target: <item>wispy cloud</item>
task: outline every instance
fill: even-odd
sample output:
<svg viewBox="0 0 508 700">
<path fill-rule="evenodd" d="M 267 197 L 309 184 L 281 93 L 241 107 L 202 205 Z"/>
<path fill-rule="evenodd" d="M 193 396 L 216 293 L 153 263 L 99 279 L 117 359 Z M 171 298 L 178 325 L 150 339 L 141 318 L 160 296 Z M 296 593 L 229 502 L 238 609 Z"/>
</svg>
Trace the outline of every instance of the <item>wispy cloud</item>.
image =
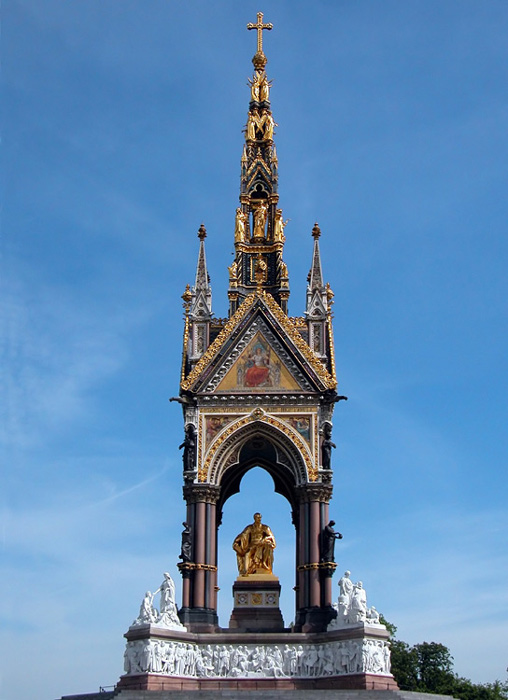
<svg viewBox="0 0 508 700">
<path fill-rule="evenodd" d="M 3 365 L 2 439 L 9 447 L 25 449 L 47 440 L 51 434 L 62 434 L 66 427 L 77 420 L 85 421 L 97 408 L 90 390 L 119 372 L 128 359 L 129 351 L 126 337 L 131 329 L 143 323 L 152 313 L 150 308 L 139 308 L 129 314 L 119 316 L 112 307 L 108 313 L 107 302 L 103 305 L 101 316 L 97 316 L 94 309 L 83 297 L 80 301 L 58 287 L 44 286 L 42 294 L 36 296 L 33 290 L 41 288 L 33 283 L 32 271 L 20 267 L 4 281 L 8 291 L 4 299 L 1 322 L 3 333 L 2 349 Z"/>
</svg>

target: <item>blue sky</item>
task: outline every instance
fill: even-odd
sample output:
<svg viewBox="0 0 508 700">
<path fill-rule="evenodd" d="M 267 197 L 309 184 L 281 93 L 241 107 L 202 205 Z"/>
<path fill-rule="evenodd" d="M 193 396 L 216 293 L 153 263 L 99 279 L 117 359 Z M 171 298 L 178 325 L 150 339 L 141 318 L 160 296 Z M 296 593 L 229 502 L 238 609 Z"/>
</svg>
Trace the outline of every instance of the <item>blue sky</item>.
<svg viewBox="0 0 508 700">
<path fill-rule="evenodd" d="M 0 586 L 2 700 L 49 699 L 114 683 L 122 672 L 123 634 L 137 613 L 144 591 L 158 586 L 166 569 L 180 582 L 176 567 L 184 509 L 181 492 L 182 411 L 167 399 L 178 393 L 182 326 L 181 293 L 194 280 L 199 224 L 205 221 L 215 315 L 226 316 L 227 265 L 231 263 L 240 160 L 255 37 L 244 29 L 260 9 L 275 26 L 265 39 L 280 168 L 280 202 L 287 219 L 285 255 L 291 282 L 290 314 L 302 314 L 315 220 L 320 223 L 324 274 L 335 292 L 335 338 L 340 391 L 350 397 L 335 410 L 334 496 L 330 510 L 345 538 L 337 547 L 338 566 L 364 582 L 369 599 L 397 628 L 407 642 L 438 641 L 450 646 L 457 672 L 479 682 L 506 678 L 507 572 L 507 363 L 508 5 L 504 1 L 374 0 L 254 3 L 158 0 L 5 0 L 3 4 L 2 342 L 2 568 Z M 220 619 L 227 626 L 236 564 L 230 543 L 258 509 L 278 539 L 274 571 L 281 577 L 284 618 L 293 620 L 293 536 L 288 507 L 262 471 L 252 470 L 226 506 L 220 533 Z"/>
</svg>

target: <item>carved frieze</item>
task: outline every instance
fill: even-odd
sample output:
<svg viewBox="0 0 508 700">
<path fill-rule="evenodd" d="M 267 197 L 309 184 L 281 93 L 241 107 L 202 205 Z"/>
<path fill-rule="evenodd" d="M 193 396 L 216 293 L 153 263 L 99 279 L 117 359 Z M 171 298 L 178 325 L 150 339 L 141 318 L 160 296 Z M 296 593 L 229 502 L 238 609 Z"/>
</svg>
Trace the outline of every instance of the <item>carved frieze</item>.
<svg viewBox="0 0 508 700">
<path fill-rule="evenodd" d="M 144 640 L 128 641 L 124 656 L 124 670 L 126 675 L 153 673 L 160 675 L 195 678 L 319 678 L 364 673 L 390 677 L 390 649 L 387 640 L 371 638 L 349 639 L 342 641 L 332 641 L 316 644 L 269 644 L 245 644 L 237 645 L 215 644 L 175 641 L 152 637 Z"/>
</svg>

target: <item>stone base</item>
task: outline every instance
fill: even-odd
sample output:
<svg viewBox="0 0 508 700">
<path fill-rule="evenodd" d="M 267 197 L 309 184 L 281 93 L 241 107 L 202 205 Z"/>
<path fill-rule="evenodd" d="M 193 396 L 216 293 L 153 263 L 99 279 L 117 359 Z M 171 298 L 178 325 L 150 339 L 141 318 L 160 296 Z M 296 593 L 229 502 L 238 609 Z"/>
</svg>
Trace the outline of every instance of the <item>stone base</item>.
<svg viewBox="0 0 508 700">
<path fill-rule="evenodd" d="M 287 631 L 264 633 L 250 633 L 227 630 L 219 630 L 213 634 L 199 634 L 166 630 L 152 626 L 131 628 L 125 635 L 128 641 L 125 657 L 125 672 L 116 688 L 144 691 L 191 691 L 229 689 L 234 690 L 313 690 L 340 689 L 363 690 L 396 690 L 397 686 L 390 672 L 389 657 L 389 634 L 383 625 L 359 625 L 314 635 Z"/>
<path fill-rule="evenodd" d="M 314 679 L 264 678 L 229 679 L 208 679 L 170 678 L 154 674 L 122 677 L 117 688 L 145 691 L 190 691 L 233 690 L 241 691 L 296 690 L 399 690 L 393 677 L 386 678 L 368 674 L 362 674 Z"/>
<path fill-rule="evenodd" d="M 327 631 L 327 627 L 331 620 L 335 618 L 336 613 L 332 606 L 327 607 L 312 607 L 299 609 L 296 614 L 295 625 L 295 631 L 307 633 L 315 633 Z"/>
<path fill-rule="evenodd" d="M 247 697 L 263 700 L 318 700 L 374 700 L 382 692 L 382 700 L 454 700 L 451 695 L 432 695 L 425 693 L 414 693 L 407 690 L 360 689 L 338 688 L 308 688 L 267 690 L 262 688 L 244 688 L 236 690 L 230 688 L 206 690 L 206 700 L 243 700 Z M 151 699 L 158 700 L 173 700 L 178 697 L 182 700 L 194 700 L 200 691 L 183 689 L 169 690 L 138 690 L 123 688 L 119 688 L 112 692 L 91 693 L 86 695 L 65 695 L 59 700 L 125 700 L 145 700 L 149 691 Z"/>
<path fill-rule="evenodd" d="M 281 588 L 278 578 L 272 575 L 252 575 L 248 577 L 239 577 L 233 585 L 234 608 L 229 623 L 229 629 L 244 632 L 271 632 L 284 630 L 284 623 L 279 605 L 280 592 Z"/>
<path fill-rule="evenodd" d="M 375 689 L 318 689 L 314 688 L 296 689 L 290 689 L 280 688 L 273 691 L 260 688 L 220 689 L 207 689 L 206 694 L 207 700 L 243 700 L 247 697 L 255 698 L 261 700 L 322 700 L 372 700 L 379 697 L 377 693 L 382 692 L 382 700 L 454 700 L 451 696 L 428 694 L 408 691 Z M 182 689 L 170 690 L 140 690 L 120 688 L 112 692 L 106 692 L 65 696 L 59 700 L 124 700 L 146 700 L 148 691 L 154 700 L 174 700 L 176 696 L 181 700 L 195 700 L 198 691 Z"/>
<path fill-rule="evenodd" d="M 205 633 L 214 633 L 218 628 L 218 617 L 215 610 L 204 608 L 181 608 L 178 614 L 181 622 L 190 632 Z"/>
</svg>

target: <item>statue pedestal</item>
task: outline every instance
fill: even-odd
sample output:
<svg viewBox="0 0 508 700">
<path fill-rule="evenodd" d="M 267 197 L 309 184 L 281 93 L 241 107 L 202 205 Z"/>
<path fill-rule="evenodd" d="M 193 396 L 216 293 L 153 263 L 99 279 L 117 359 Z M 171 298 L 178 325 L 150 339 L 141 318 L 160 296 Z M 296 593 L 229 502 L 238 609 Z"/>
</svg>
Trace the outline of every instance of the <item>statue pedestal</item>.
<svg viewBox="0 0 508 700">
<path fill-rule="evenodd" d="M 234 607 L 229 623 L 229 629 L 245 632 L 275 632 L 284 630 L 284 623 L 279 606 L 279 600 L 281 588 L 278 577 L 271 574 L 252 574 L 245 577 L 238 577 L 233 586 Z"/>
</svg>

